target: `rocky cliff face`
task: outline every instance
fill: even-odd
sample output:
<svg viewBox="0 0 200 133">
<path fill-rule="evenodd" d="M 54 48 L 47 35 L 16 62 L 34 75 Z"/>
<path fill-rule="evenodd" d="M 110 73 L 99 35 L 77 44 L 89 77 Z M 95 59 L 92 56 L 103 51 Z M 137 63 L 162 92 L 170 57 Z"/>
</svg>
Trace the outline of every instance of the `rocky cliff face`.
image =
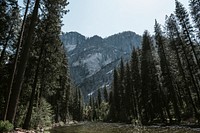
<svg viewBox="0 0 200 133">
<path fill-rule="evenodd" d="M 68 54 L 70 69 L 71 76 L 75 84 L 80 87 L 84 96 L 86 100 L 89 95 L 93 94 L 99 88 L 110 85 L 112 80 L 113 69 L 118 66 L 121 58 L 122 58 L 126 61 L 130 59 L 131 52 L 133 47 L 140 47 L 141 37 L 133 32 L 125 32 L 117 34 L 111 36 L 106 38 L 102 38 L 96 35 L 92 37 L 88 38 L 76 32 L 70 32 L 62 35 L 61 38 L 62 42 L 63 42 Z"/>
</svg>

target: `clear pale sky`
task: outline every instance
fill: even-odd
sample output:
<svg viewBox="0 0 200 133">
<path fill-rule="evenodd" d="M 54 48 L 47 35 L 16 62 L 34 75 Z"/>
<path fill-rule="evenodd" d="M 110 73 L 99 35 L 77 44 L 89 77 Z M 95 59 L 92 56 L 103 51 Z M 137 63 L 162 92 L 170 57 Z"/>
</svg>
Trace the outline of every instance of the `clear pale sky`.
<svg viewBox="0 0 200 133">
<path fill-rule="evenodd" d="M 175 7 L 175 0 L 67 0 L 71 3 L 66 7 L 71 11 L 63 17 L 63 21 L 64 25 L 61 30 L 64 32 L 76 31 L 88 37 L 90 37 L 94 35 L 98 35 L 104 37 L 117 33 L 125 31 L 133 31 L 141 35 L 143 34 L 144 30 L 148 30 L 152 35 L 153 33 L 155 18 L 160 24 L 164 24 L 165 16 L 174 13 Z M 188 10 L 188 0 L 179 0 L 185 6 Z"/>
</svg>

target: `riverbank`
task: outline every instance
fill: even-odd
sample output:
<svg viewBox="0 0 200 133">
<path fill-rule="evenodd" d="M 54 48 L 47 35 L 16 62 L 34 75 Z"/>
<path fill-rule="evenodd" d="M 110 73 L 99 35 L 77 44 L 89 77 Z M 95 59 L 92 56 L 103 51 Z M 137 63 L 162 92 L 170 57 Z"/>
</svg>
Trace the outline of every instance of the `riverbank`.
<svg viewBox="0 0 200 133">
<path fill-rule="evenodd" d="M 54 128 L 48 131 L 51 133 L 114 133 L 135 133 L 133 132 L 142 133 L 155 133 L 159 132 L 166 133 L 175 133 L 173 132 L 180 133 L 198 133 L 200 132 L 200 128 L 194 128 L 183 126 L 144 126 L 135 126 L 131 124 L 116 123 L 112 123 L 94 122 L 84 122 L 74 125 L 59 127 Z"/>
<path fill-rule="evenodd" d="M 73 121 L 69 121 L 65 124 L 62 122 L 57 123 L 53 123 L 50 127 L 39 127 L 36 129 L 27 130 L 20 128 L 15 128 L 15 130 L 8 133 L 49 133 L 50 130 L 54 128 L 62 127 L 69 126 L 79 125 L 83 123 L 81 122 Z"/>
<path fill-rule="evenodd" d="M 159 125 L 139 126 L 134 126 L 133 124 L 117 123 L 94 122 L 90 122 L 86 121 L 84 122 L 70 121 L 65 124 L 63 122 L 51 124 L 53 125 L 50 127 L 41 127 L 35 130 L 25 130 L 20 128 L 16 128 L 15 131 L 9 133 L 114 133 L 112 132 L 119 133 L 135 133 L 133 132 L 142 133 L 150 133 L 148 132 L 155 133 L 159 132 L 166 133 L 174 133 L 172 132 L 181 133 L 199 133 L 200 131 L 200 126 L 196 125 L 191 125 L 193 124 L 187 125 Z"/>
</svg>

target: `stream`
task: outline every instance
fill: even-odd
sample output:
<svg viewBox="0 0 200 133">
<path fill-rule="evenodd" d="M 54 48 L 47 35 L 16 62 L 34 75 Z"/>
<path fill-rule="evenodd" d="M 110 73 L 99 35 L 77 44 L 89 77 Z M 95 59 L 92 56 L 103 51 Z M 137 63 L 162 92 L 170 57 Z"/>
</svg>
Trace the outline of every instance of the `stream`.
<svg viewBox="0 0 200 133">
<path fill-rule="evenodd" d="M 50 133 L 200 133 L 200 128 L 192 128 L 176 126 L 168 126 L 164 127 L 158 126 L 145 126 L 141 127 L 135 126 L 129 124 L 111 123 L 92 122 L 84 122 L 76 125 L 72 125 L 61 127 L 57 127 L 50 130 Z"/>
</svg>

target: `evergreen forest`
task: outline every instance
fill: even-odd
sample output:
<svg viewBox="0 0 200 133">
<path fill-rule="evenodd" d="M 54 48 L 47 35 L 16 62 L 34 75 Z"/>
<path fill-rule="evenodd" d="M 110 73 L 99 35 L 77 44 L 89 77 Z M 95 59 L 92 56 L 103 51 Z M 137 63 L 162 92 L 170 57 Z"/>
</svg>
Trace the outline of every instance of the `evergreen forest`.
<svg viewBox="0 0 200 133">
<path fill-rule="evenodd" d="M 60 38 L 63 15 L 67 13 L 66 7 L 68 4 L 67 0 L 36 0 L 34 1 L 30 0 L 24 1 L 25 8 L 20 7 L 17 0 L 0 0 L 0 7 L 0 64 L 0 117 L 2 121 L 8 121 L 16 127 L 21 127 L 24 129 L 35 128 L 39 126 L 49 126 L 54 122 L 56 123 L 60 121 L 66 122 L 68 118 L 78 120 L 82 119 L 77 114 L 82 103 L 80 90 L 73 85 L 69 76 L 69 71 L 66 53 Z"/>
<path fill-rule="evenodd" d="M 144 32 L 142 38 L 141 48 L 133 48 L 130 62 L 124 62 L 122 58 L 119 67 L 114 69 L 112 88 L 104 88 L 102 92 L 99 90 L 96 98 L 90 97 L 89 110 L 91 107 L 90 120 L 100 120 L 112 122 L 132 123 L 138 125 L 169 124 L 189 124 L 187 123 L 199 124 L 200 116 L 200 80 L 199 76 L 200 68 L 200 48 L 199 44 L 200 40 L 200 1 L 196 0 L 189 0 L 190 13 L 183 5 L 183 4 L 176 0 L 175 3 L 175 11 L 172 15 L 166 16 L 166 20 L 163 26 L 155 20 L 154 31 L 154 35 L 151 35 L 146 29 Z"/>
<path fill-rule="evenodd" d="M 24 8 L 18 4 L 18 0 L 1 0 L 0 3 L 0 133 L 7 126 L 11 130 L 15 127 L 20 127 L 24 129 L 35 129 L 39 127 L 50 127 L 52 124 L 61 122 L 65 124 L 71 121 L 97 121 L 121 123 L 131 123 L 135 125 L 148 125 L 161 124 L 165 125 L 184 124 L 194 124 L 199 125 L 200 121 L 200 19 L 200 0 L 189 0 L 189 12 L 180 1 L 175 0 L 175 12 L 166 17 L 165 24 L 161 25 L 155 19 L 154 32 L 153 36 L 146 29 L 143 33 L 141 47 L 133 48 L 130 62 L 125 62 L 122 58 L 120 65 L 114 69 L 113 79 L 111 87 L 106 87 L 99 89 L 96 96 L 91 95 L 88 102 L 84 103 L 82 93 L 80 89 L 74 85 L 70 77 L 70 71 L 68 65 L 68 59 L 66 51 L 60 39 L 63 16 L 68 13 L 67 6 L 70 3 L 66 0 L 24 0 Z"/>
</svg>

